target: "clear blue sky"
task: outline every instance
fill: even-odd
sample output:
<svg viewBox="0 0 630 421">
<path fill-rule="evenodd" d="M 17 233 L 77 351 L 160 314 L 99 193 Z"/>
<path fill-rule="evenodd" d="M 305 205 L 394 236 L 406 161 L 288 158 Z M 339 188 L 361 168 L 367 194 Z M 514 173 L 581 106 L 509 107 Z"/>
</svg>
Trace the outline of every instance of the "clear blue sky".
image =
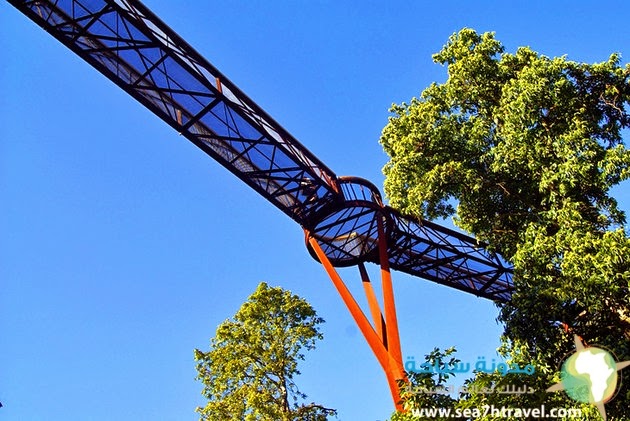
<svg viewBox="0 0 630 421">
<path fill-rule="evenodd" d="M 384 420 L 393 408 L 383 374 L 323 270 L 305 251 L 301 228 L 5 2 L 0 5 L 0 303 L 0 420 L 194 420 L 194 408 L 204 403 L 195 376 L 193 348 L 206 348 L 218 324 L 233 314 L 261 280 L 289 289 L 309 300 L 327 322 L 324 327 L 325 339 L 307 358 L 298 383 L 311 400 L 339 409 L 339 420 Z M 463 27 L 495 32 L 510 52 L 524 44 L 548 56 L 565 55 L 576 61 L 603 61 L 615 50 L 630 57 L 630 13 L 627 1 L 460 2 L 238 1 L 223 2 L 146 0 L 147 5 L 338 174 L 366 177 L 381 187 L 386 157 L 377 142 L 391 104 L 409 100 L 432 82 L 445 80 L 445 70 L 430 60 L 451 34 Z M 422 356 L 436 346 L 457 346 L 464 362 L 494 356 L 501 328 L 495 324 L 496 309 L 491 302 L 398 273 L 393 273 L 404 355 Z M 361 289 L 355 270 L 342 273 L 360 298 Z M 630 209 L 628 185 L 616 190 L 625 210 Z"/>
</svg>

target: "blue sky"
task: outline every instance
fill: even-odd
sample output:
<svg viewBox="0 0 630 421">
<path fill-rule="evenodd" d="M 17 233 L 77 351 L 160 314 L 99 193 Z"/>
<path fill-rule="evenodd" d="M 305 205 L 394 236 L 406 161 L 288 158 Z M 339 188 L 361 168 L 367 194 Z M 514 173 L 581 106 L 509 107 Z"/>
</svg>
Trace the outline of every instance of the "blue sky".
<svg viewBox="0 0 630 421">
<path fill-rule="evenodd" d="M 314 401 L 339 410 L 339 420 L 384 420 L 393 408 L 384 376 L 321 266 L 306 253 L 302 231 L 297 225 L 5 2 L 0 2 L 0 374 L 0 420 L 196 420 L 195 407 L 204 404 L 194 370 L 193 348 L 206 349 L 217 325 L 234 314 L 260 281 L 286 288 L 306 298 L 326 321 L 324 341 L 306 358 L 298 384 Z M 146 0 L 148 6 L 339 175 L 359 175 L 382 187 L 381 169 L 387 159 L 377 141 L 391 104 L 409 100 L 432 82 L 445 80 L 445 70 L 430 60 L 451 34 L 463 27 L 494 32 L 510 52 L 525 44 L 548 56 L 565 55 L 576 61 L 603 61 L 614 51 L 630 56 L 630 13 L 627 2 L 461 2 L 237 1 L 224 2 Z M 462 361 L 493 357 L 501 330 L 495 321 L 497 310 L 491 302 L 395 272 L 394 281 L 404 356 L 420 357 L 435 347 L 457 346 Z M 341 273 L 360 299 L 361 290 L 355 269 Z M 615 190 L 626 212 L 630 207 L 628 184 Z"/>
</svg>

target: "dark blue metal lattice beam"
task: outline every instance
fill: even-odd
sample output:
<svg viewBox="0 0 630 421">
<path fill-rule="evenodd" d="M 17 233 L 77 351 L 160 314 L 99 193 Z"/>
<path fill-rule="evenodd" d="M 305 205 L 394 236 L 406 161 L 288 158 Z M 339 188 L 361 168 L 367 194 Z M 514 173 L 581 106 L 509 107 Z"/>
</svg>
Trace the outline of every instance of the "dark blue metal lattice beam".
<svg viewBox="0 0 630 421">
<path fill-rule="evenodd" d="M 200 55 L 140 3 L 129 1 L 80 0 L 76 1 L 15 1 L 11 3 L 184 136 L 215 159 L 300 224 L 306 225 L 316 212 L 339 196 L 336 192 L 335 174 L 331 171 Z"/>
<path fill-rule="evenodd" d="M 391 268 L 497 301 L 508 301 L 512 290 L 511 269 L 500 257 L 490 253 L 474 239 L 430 222 L 409 218 L 382 204 L 378 190 L 369 183 L 352 179 L 341 180 L 327 167 L 139 1 L 125 0 L 7 0 L 14 6 L 205 152 L 242 180 L 313 235 L 333 262 L 340 266 L 368 261 L 378 262 L 376 218 L 384 218 L 388 239 L 388 254 Z"/>
</svg>

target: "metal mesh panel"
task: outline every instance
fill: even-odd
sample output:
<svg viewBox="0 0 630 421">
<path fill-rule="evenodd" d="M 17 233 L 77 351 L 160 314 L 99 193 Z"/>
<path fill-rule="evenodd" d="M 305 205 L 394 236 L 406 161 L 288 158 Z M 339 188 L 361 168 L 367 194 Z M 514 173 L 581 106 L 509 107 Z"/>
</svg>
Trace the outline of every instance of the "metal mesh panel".
<svg viewBox="0 0 630 421">
<path fill-rule="evenodd" d="M 329 258 L 341 265 L 377 260 L 377 218 L 385 218 L 391 268 L 485 297 L 501 301 L 509 300 L 512 289 L 512 270 L 500 257 L 490 253 L 474 239 L 429 222 L 406 217 L 382 204 L 378 190 L 368 181 L 337 176 L 140 2 L 128 0 L 70 0 L 56 1 L 10 0 L 8 1 L 201 149 L 211 156 L 281 210 L 317 237 Z"/>
</svg>

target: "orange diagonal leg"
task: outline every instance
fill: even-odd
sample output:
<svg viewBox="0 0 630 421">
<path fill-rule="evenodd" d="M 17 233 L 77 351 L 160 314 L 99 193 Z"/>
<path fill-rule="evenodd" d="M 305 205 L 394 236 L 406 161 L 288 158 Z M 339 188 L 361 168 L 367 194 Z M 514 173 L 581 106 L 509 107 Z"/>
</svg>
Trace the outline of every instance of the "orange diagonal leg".
<svg viewBox="0 0 630 421">
<path fill-rule="evenodd" d="M 395 363 L 395 367 L 391 368 L 396 371 L 397 378 L 405 378 L 404 373 L 400 341 L 392 282 L 389 264 L 389 258 L 387 250 L 387 241 L 385 233 L 383 218 L 378 218 L 378 227 L 379 257 L 380 262 L 384 309 L 387 338 L 387 348 Z"/>
<path fill-rule="evenodd" d="M 386 349 L 388 349 L 387 342 L 386 327 L 384 318 L 383 318 L 377 298 L 367 272 L 363 263 L 359 263 L 358 267 L 360 272 L 362 282 L 372 317 L 374 327 Z"/>
<path fill-rule="evenodd" d="M 401 371 L 402 367 L 388 351 L 383 341 L 384 337 L 380 337 L 373 327 L 324 252 L 315 238 L 309 236 L 309 243 L 327 272 L 330 278 L 367 342 L 385 372 L 389 387 L 397 410 L 402 410 L 399 388 L 397 380 L 404 378 L 404 372 Z"/>
</svg>

